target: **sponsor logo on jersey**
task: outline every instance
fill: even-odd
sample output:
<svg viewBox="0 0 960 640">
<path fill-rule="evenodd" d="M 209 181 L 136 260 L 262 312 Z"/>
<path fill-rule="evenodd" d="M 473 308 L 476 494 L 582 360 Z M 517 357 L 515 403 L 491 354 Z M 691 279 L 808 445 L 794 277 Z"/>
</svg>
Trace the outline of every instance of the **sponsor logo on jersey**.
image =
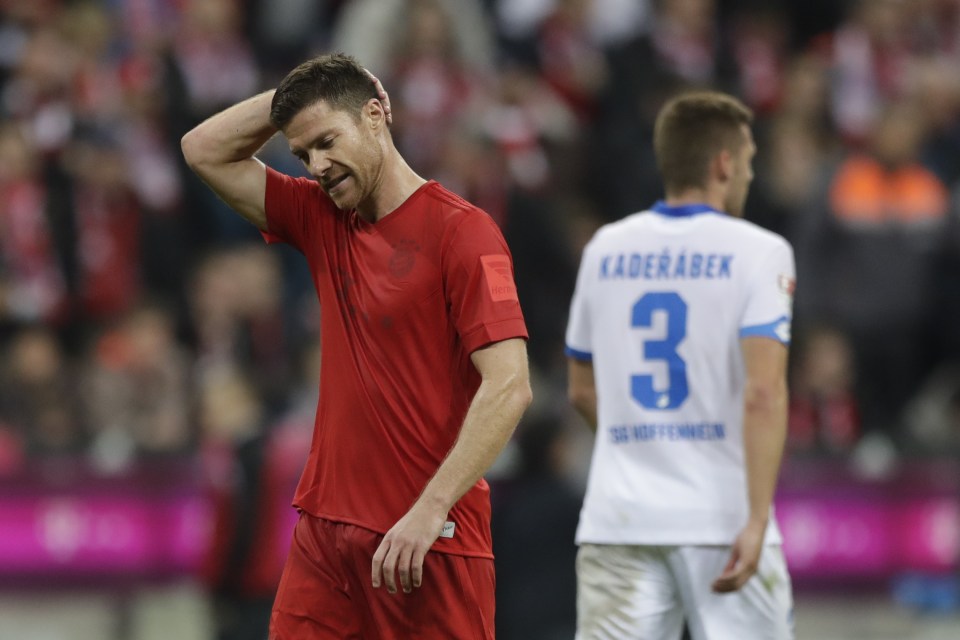
<svg viewBox="0 0 960 640">
<path fill-rule="evenodd" d="M 513 279 L 510 261 L 505 254 L 484 255 L 480 257 L 484 272 L 485 279 L 491 299 L 495 302 L 511 300 L 518 301 L 517 290 Z"/>
</svg>

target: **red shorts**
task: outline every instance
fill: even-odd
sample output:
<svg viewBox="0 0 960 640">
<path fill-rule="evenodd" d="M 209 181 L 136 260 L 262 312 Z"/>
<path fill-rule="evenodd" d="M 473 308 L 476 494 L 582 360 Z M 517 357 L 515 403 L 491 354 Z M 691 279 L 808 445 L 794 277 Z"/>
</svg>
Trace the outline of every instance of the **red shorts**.
<svg viewBox="0 0 960 640">
<path fill-rule="evenodd" d="M 270 627 L 270 640 L 360 639 L 365 640 L 411 639 L 440 640 L 493 640 L 494 634 L 495 584 L 493 560 L 431 552 L 425 556 L 422 585 L 409 593 L 389 594 L 384 585 L 375 590 L 371 583 L 372 557 L 384 536 L 363 528 L 300 514 L 272 612 Z"/>
</svg>

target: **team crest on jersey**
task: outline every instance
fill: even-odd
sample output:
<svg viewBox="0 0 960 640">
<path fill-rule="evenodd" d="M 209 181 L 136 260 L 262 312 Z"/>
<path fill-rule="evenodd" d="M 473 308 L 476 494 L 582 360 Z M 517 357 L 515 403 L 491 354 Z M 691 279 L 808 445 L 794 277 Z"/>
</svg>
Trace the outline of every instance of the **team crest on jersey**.
<svg viewBox="0 0 960 640">
<path fill-rule="evenodd" d="M 516 286 L 513 280 L 511 265 L 508 256 L 501 254 L 493 254 L 480 256 L 484 272 L 485 279 L 491 299 L 495 302 L 509 300 L 518 301 Z"/>
<path fill-rule="evenodd" d="M 407 275 L 413 268 L 415 262 L 416 254 L 420 250 L 420 246 L 413 240 L 402 240 L 393 247 L 394 251 L 389 260 L 389 272 L 395 277 L 402 277 Z"/>
</svg>

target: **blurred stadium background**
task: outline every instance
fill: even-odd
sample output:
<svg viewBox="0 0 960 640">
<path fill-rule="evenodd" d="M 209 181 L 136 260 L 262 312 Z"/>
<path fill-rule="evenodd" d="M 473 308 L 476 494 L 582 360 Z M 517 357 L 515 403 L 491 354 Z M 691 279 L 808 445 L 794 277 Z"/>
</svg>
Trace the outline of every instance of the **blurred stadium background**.
<svg viewBox="0 0 960 640">
<path fill-rule="evenodd" d="M 395 138 L 414 168 L 482 206 L 500 223 L 511 246 L 529 330 L 537 400 L 492 474 L 498 568 L 498 638 L 572 638 L 574 580 L 572 539 L 591 441 L 566 405 L 562 332 L 580 250 L 597 226 L 649 205 L 659 196 L 650 143 L 652 119 L 664 98 L 685 87 L 715 87 L 738 94 L 756 111 L 759 152 L 747 217 L 786 236 L 796 247 L 799 276 L 791 371 L 790 435 L 778 505 L 796 590 L 798 639 L 960 639 L 960 0 L 1 0 L 0 13 L 0 640 L 257 639 L 267 614 L 294 517 L 288 503 L 308 446 L 320 363 L 316 301 L 306 269 L 292 249 L 269 249 L 190 174 L 179 157 L 179 137 L 202 118 L 277 82 L 290 67 L 316 51 L 350 52 L 383 79 L 393 101 Z M 270 143 L 261 156 L 280 171 L 301 171 L 283 145 Z"/>
</svg>

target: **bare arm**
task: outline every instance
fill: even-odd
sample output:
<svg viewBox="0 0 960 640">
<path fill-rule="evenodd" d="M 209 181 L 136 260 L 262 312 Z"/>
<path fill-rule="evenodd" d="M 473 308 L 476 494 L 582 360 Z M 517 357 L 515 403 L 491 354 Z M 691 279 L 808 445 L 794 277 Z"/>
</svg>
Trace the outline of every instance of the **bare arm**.
<svg viewBox="0 0 960 640">
<path fill-rule="evenodd" d="M 589 427 L 595 432 L 597 428 L 597 396 L 594 377 L 593 363 L 572 358 L 568 358 L 568 399 L 577 412 L 585 419 Z"/>
<path fill-rule="evenodd" d="M 266 166 L 253 155 L 278 131 L 268 122 L 273 91 L 268 91 L 233 106 L 211 117 L 183 136 L 180 147 L 189 166 L 217 195 L 246 219 L 262 230 L 268 230 L 264 205 L 266 184 Z"/>
<path fill-rule="evenodd" d="M 746 369 L 743 434 L 749 508 L 749 520 L 733 545 L 730 562 L 712 586 L 715 591 L 726 592 L 738 590 L 756 571 L 775 490 L 786 437 L 787 421 L 787 390 L 786 379 L 787 349 L 777 341 L 767 338 L 755 337 L 742 339 L 741 343 Z"/>
<path fill-rule="evenodd" d="M 242 216 L 263 231 L 267 230 L 265 207 L 266 166 L 253 155 L 278 131 L 270 124 L 269 117 L 271 104 L 275 91 L 271 90 L 260 94 L 231 107 L 211 117 L 183 136 L 181 143 L 182 152 L 189 166 L 216 194 Z M 375 86 L 389 125 L 392 121 L 390 99 L 378 78 L 365 70 Z"/>
<path fill-rule="evenodd" d="M 396 574 L 399 573 L 401 587 L 405 593 L 421 585 L 423 559 L 441 532 L 449 511 L 460 497 L 476 483 L 505 446 L 531 399 L 525 340 L 509 339 L 474 352 L 471 358 L 483 380 L 469 408 L 458 439 L 411 509 L 386 535 L 373 557 L 372 570 L 372 583 L 375 588 L 380 586 L 382 579 L 390 593 L 396 592 Z"/>
</svg>

